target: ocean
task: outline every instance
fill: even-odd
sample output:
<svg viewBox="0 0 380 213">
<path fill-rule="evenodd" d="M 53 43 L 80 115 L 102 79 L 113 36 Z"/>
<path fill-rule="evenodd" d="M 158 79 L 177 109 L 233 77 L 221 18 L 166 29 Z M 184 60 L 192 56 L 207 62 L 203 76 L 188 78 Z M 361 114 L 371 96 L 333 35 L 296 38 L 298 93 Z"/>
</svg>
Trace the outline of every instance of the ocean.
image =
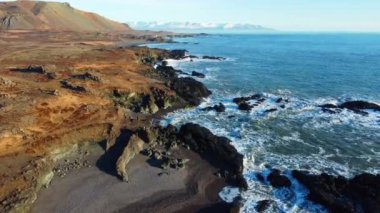
<svg viewBox="0 0 380 213">
<path fill-rule="evenodd" d="M 170 61 L 170 65 L 185 72 L 197 71 L 206 75 L 204 79 L 196 78 L 207 86 L 214 93 L 197 108 L 179 110 L 168 115 L 160 122 L 164 125 L 169 124 L 179 125 L 190 122 L 197 123 L 210 129 L 214 134 L 230 138 L 235 146 L 245 157 L 245 176 L 249 185 L 249 190 L 241 194 L 244 204 L 241 212 L 255 212 L 254 208 L 258 201 L 269 199 L 275 201 L 273 212 L 325 212 L 324 208 L 306 200 L 307 190 L 295 180 L 291 179 L 293 184 L 290 189 L 276 189 L 257 180 L 256 173 L 267 174 L 270 168 L 278 168 L 290 176 L 290 170 L 306 170 L 316 174 L 325 173 L 350 177 L 365 172 L 380 174 L 380 112 L 367 110 L 368 115 L 364 116 L 348 110 L 335 114 L 325 113 L 318 105 L 330 103 L 337 104 L 352 100 L 362 100 L 380 104 L 380 34 L 299 34 L 215 35 L 176 39 L 177 43 L 148 45 L 152 47 L 168 49 L 187 49 L 191 55 L 202 56 L 206 55 L 226 57 L 225 61 L 205 60 L 201 59 Z M 238 97 L 261 93 L 266 100 L 250 112 L 239 111 L 232 99 Z M 224 114 L 200 109 L 223 102 L 227 109 Z M 227 201 L 238 195 L 238 189 L 227 188 L 219 195 Z M 280 98 L 287 101 L 283 109 L 276 101 Z M 278 109 L 268 114 L 267 109 Z"/>
</svg>

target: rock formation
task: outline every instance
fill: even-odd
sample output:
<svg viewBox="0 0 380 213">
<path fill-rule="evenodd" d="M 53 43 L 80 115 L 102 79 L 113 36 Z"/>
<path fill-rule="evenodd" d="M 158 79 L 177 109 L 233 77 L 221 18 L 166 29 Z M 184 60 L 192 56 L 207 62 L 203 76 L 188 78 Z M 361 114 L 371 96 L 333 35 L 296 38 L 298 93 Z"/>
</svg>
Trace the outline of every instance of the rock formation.
<svg viewBox="0 0 380 213">
<path fill-rule="evenodd" d="M 308 198 L 312 201 L 322 205 L 332 212 L 346 212 L 348 213 L 361 212 L 376 213 L 380 208 L 380 175 L 375 175 L 364 173 L 349 179 L 340 176 L 336 177 L 327 174 L 315 175 L 311 175 L 304 171 L 293 171 L 292 174 L 295 178 L 308 188 L 310 192 Z"/>
<path fill-rule="evenodd" d="M 231 145 L 231 141 L 224 137 L 219 137 L 214 135 L 206 128 L 200 126 L 196 124 L 189 123 L 182 126 L 179 131 L 178 135 L 182 142 L 189 146 L 192 150 L 198 153 L 202 156 L 207 159 L 211 159 L 211 162 L 221 169 L 221 172 L 225 175 L 227 180 L 231 184 L 239 187 L 243 189 L 247 189 L 247 184 L 242 174 L 243 172 L 243 155 L 237 152 L 236 148 Z"/>
<path fill-rule="evenodd" d="M 144 141 L 141 140 L 136 134 L 132 135 L 128 142 L 128 143 L 124 150 L 122 154 L 118 159 L 116 164 L 116 168 L 118 175 L 124 180 L 122 181 L 128 182 L 129 178 L 126 170 L 126 166 L 129 162 L 131 160 L 135 157 L 135 155 L 141 152 L 144 148 Z"/>
<path fill-rule="evenodd" d="M 195 106 L 200 104 L 202 99 L 207 97 L 212 94 L 211 93 L 202 83 L 197 81 L 192 78 L 187 77 L 185 78 L 178 78 L 172 81 L 171 86 L 172 89 L 181 97 L 191 105 Z"/>
</svg>

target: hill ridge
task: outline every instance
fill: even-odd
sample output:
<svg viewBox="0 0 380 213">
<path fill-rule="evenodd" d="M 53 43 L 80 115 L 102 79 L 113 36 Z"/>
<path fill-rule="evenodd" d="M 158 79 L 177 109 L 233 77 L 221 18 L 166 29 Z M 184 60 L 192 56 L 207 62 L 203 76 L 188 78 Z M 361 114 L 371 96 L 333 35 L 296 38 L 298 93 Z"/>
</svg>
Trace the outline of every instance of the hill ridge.
<svg viewBox="0 0 380 213">
<path fill-rule="evenodd" d="M 0 2 L 0 30 L 41 30 L 64 31 L 87 31 L 94 32 L 98 31 L 102 32 L 107 31 L 130 31 L 132 30 L 128 25 L 111 20 L 95 13 L 88 12 L 73 8 L 69 3 L 68 3 L 33 1 L 16 1 L 12 2 Z"/>
</svg>

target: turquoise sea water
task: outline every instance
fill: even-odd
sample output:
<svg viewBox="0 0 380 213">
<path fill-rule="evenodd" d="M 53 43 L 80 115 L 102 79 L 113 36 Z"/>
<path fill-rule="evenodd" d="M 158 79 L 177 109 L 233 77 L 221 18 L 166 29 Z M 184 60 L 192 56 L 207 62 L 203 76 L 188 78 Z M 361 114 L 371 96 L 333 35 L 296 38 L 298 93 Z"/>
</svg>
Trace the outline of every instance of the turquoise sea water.
<svg viewBox="0 0 380 213">
<path fill-rule="evenodd" d="M 325 172 L 350 177 L 361 172 L 380 173 L 380 112 L 369 111 L 368 117 L 346 110 L 338 114 L 325 114 L 317 105 L 331 103 L 337 104 L 349 100 L 363 100 L 380 104 L 380 34 L 275 34 L 261 35 L 217 35 L 180 39 L 181 43 L 150 45 L 154 47 L 169 49 L 187 49 L 191 55 L 206 55 L 227 57 L 225 61 L 196 60 L 192 61 L 170 61 L 171 65 L 186 72 L 197 71 L 206 74 L 206 79 L 200 79 L 214 94 L 195 109 L 180 110 L 169 115 L 163 122 L 178 125 L 189 122 L 195 122 L 207 127 L 216 134 L 229 137 L 240 152 L 245 155 L 245 175 L 251 188 L 242 195 L 246 203 L 242 211 L 253 212 L 256 202 L 265 199 L 275 200 L 276 204 L 273 208 L 284 212 L 313 212 L 322 211 L 324 209 L 310 203 L 304 199 L 308 191 L 297 185 L 295 179 L 291 190 L 283 189 L 277 190 L 256 180 L 255 174 L 265 172 L 268 166 L 286 171 L 297 169 L 305 169 L 315 173 Z M 232 101 L 234 97 L 254 94 L 262 93 L 268 99 L 249 113 L 239 111 Z M 220 103 L 226 104 L 227 109 L 226 113 L 206 112 L 199 109 Z M 280 97 L 289 100 L 284 109 L 280 108 L 276 101 Z M 278 108 L 277 112 L 265 113 L 266 109 Z M 226 196 L 235 190 L 227 190 L 221 195 Z"/>
</svg>

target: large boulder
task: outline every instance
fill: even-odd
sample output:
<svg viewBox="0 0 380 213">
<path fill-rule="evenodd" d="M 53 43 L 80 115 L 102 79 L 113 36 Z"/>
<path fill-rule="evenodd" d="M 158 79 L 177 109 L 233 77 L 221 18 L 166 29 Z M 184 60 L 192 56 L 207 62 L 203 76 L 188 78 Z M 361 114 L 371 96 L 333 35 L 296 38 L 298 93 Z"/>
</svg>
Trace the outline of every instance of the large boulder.
<svg viewBox="0 0 380 213">
<path fill-rule="evenodd" d="M 365 173 L 357 176 L 352 179 L 347 179 L 340 176 L 337 177 L 326 174 L 316 175 L 311 175 L 304 171 L 293 171 L 292 173 L 295 178 L 309 189 L 308 199 L 324 206 L 332 212 L 345 212 L 349 213 L 360 212 L 376 213 L 380 208 L 380 175 L 374 175 Z"/>
<path fill-rule="evenodd" d="M 190 147 L 194 151 L 198 153 L 203 157 L 207 159 L 215 159 L 210 163 L 213 163 L 216 167 L 222 169 L 226 175 L 226 178 L 229 183 L 235 186 L 239 187 L 243 189 L 247 189 L 247 184 L 242 174 L 243 172 L 243 156 L 237 151 L 235 147 L 231 145 L 231 142 L 228 138 L 216 136 L 209 131 L 208 129 L 196 124 L 189 123 L 182 126 L 178 134 L 181 141 Z"/>
<path fill-rule="evenodd" d="M 144 141 L 134 134 L 130 138 L 127 145 L 124 150 L 122 154 L 118 159 L 116 164 L 116 168 L 118 175 L 124 180 L 122 181 L 128 182 L 129 178 L 126 169 L 126 165 L 134 158 L 136 154 L 140 153 L 144 148 Z"/>
<path fill-rule="evenodd" d="M 171 84 L 171 88 L 181 97 L 191 105 L 195 106 L 200 104 L 202 99 L 207 97 L 211 95 L 211 91 L 208 90 L 206 86 L 200 82 L 199 82 L 192 78 L 188 77 L 184 78 L 178 78 L 173 80 Z"/>
</svg>

